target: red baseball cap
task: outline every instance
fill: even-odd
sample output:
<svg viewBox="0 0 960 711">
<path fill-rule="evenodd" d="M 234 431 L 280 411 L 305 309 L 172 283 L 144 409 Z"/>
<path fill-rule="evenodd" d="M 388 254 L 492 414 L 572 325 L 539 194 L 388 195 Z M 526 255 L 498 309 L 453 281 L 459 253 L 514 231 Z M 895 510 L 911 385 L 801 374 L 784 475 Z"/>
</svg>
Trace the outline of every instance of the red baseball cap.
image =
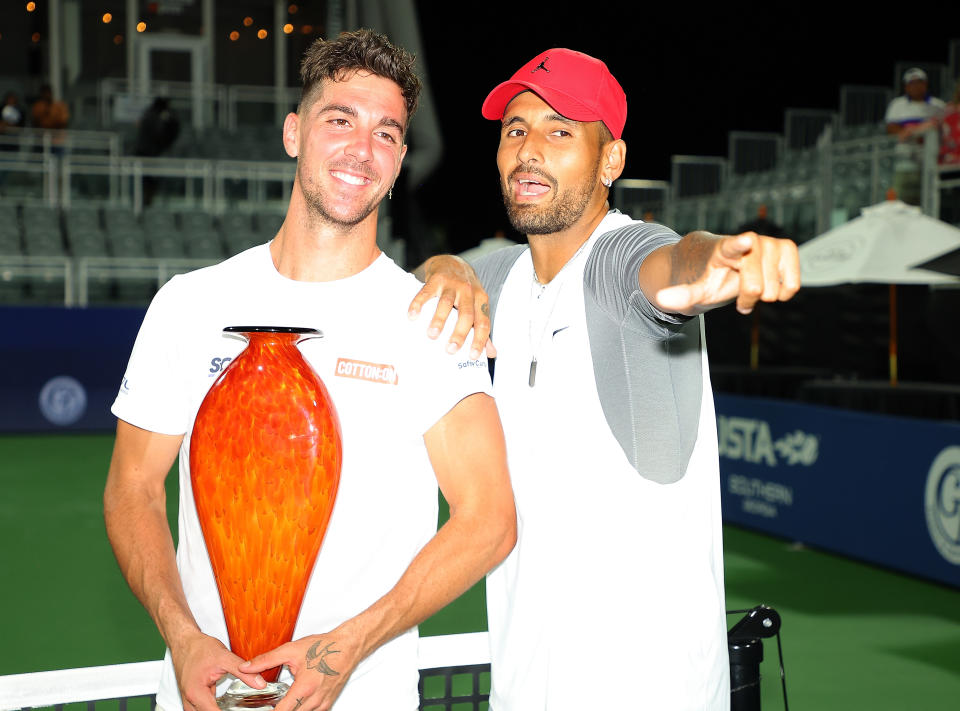
<svg viewBox="0 0 960 711">
<path fill-rule="evenodd" d="M 617 140 L 621 138 L 626 119 L 627 108 L 625 92 L 603 62 L 588 55 L 570 49 L 556 48 L 541 53 L 521 67 L 509 80 L 498 85 L 486 98 L 482 107 L 482 114 L 486 119 L 497 120 L 502 119 L 507 105 L 518 94 L 527 90 L 533 91 L 564 117 L 578 121 L 602 121 Z"/>
</svg>

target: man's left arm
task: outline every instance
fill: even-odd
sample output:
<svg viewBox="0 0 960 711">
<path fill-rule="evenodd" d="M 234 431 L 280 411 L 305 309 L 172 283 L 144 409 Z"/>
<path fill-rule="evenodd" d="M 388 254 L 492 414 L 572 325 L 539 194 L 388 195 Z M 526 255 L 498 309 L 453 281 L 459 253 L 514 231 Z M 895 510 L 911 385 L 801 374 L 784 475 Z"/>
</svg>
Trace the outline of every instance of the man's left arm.
<svg viewBox="0 0 960 711">
<path fill-rule="evenodd" d="M 758 301 L 771 302 L 789 300 L 800 288 L 800 270 L 797 246 L 792 240 L 768 237 L 750 232 L 735 236 L 720 236 L 698 230 L 685 236 L 678 242 L 657 249 L 645 259 L 639 269 L 638 279 L 640 288 L 651 303 L 662 311 L 692 316 L 736 300 L 738 312 L 749 314 Z"/>
<path fill-rule="evenodd" d="M 356 665 L 376 649 L 453 601 L 507 556 L 516 542 L 516 512 L 508 473 L 502 427 L 493 398 L 483 393 L 476 393 L 461 400 L 423 436 L 440 487 L 450 507 L 450 518 L 412 561 L 395 586 L 371 607 L 328 633 L 302 638 L 262 655 L 241 666 L 242 672 L 253 673 L 285 664 L 296 679 L 276 711 L 329 710 Z"/>
</svg>

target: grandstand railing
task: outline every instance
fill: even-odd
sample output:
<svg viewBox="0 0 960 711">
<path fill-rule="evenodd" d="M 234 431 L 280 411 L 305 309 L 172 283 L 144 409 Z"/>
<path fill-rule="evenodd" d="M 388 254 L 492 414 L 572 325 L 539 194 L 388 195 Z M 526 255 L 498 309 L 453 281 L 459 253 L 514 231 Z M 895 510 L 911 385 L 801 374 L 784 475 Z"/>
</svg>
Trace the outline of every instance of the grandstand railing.
<svg viewBox="0 0 960 711">
<path fill-rule="evenodd" d="M 139 215 L 146 201 L 144 179 L 165 179 L 163 200 L 171 207 L 200 208 L 217 215 L 236 206 L 257 209 L 285 206 L 295 175 L 294 161 L 269 161 L 131 156 L 122 154 L 120 135 L 108 132 L 44 131 L 0 136 L 0 146 L 15 150 L 0 150 L 0 187 L 6 199 L 24 204 L 69 207 L 75 202 L 128 207 Z"/>
<path fill-rule="evenodd" d="M 131 94 L 128 82 L 123 78 L 104 78 L 98 81 L 96 100 L 99 108 L 100 124 L 111 125 L 118 121 L 131 123 L 137 120 L 142 112 L 155 96 L 163 96 L 171 100 L 171 104 L 182 115 L 187 116 L 194 101 L 198 99 L 208 106 L 203 115 L 216 118 L 211 124 L 226 130 L 235 130 L 241 125 L 254 123 L 259 125 L 265 119 L 279 126 L 287 113 L 295 108 L 299 100 L 300 87 L 282 87 L 278 89 L 273 86 L 204 84 L 197 87 L 190 82 L 170 81 L 152 82 L 150 95 L 144 96 Z M 248 111 L 243 107 L 258 106 L 260 111 Z"/>
<path fill-rule="evenodd" d="M 75 267 L 72 259 L 66 257 L 24 256 L 0 256 L 0 287 L 13 283 L 29 281 L 35 284 L 41 284 L 48 295 L 46 301 L 52 300 L 49 294 L 56 294 L 66 306 L 78 305 L 76 289 Z"/>
<path fill-rule="evenodd" d="M 133 258 L 87 257 L 75 259 L 76 279 L 76 293 L 73 303 L 81 307 L 89 305 L 90 281 L 97 280 L 129 281 L 140 282 L 149 281 L 157 290 L 175 275 L 189 272 L 213 264 L 219 260 L 211 260 L 180 258 Z"/>
<path fill-rule="evenodd" d="M 220 260 L 182 258 L 58 257 L 28 256 L 0 256 L 0 286 L 28 283 L 35 287 L 42 284 L 44 295 L 30 301 L 49 303 L 59 302 L 68 307 L 74 306 L 85 307 L 91 302 L 91 283 L 113 282 L 117 283 L 128 282 L 149 287 L 140 301 L 145 301 L 174 275 L 184 273 L 213 264 Z"/>
<path fill-rule="evenodd" d="M 61 708 L 64 704 L 85 703 L 88 711 L 95 711 L 99 701 L 111 701 L 107 708 L 116 708 L 115 700 L 120 700 L 120 709 L 126 708 L 129 700 L 148 698 L 151 711 L 159 684 L 162 662 L 158 660 L 145 662 L 0 676 L 0 711 L 19 711 L 51 707 Z M 418 664 L 421 671 L 420 690 L 420 709 L 480 709 L 480 704 L 487 701 L 489 693 L 489 644 L 487 632 L 425 637 L 420 638 Z"/>
</svg>

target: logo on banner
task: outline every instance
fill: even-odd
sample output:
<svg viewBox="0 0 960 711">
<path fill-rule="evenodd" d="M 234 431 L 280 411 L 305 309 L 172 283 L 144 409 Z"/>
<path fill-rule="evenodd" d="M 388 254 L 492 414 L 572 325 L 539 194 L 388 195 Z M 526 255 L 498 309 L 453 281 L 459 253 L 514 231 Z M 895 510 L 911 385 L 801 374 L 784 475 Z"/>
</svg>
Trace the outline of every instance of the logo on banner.
<svg viewBox="0 0 960 711">
<path fill-rule="evenodd" d="M 817 461 L 819 453 L 819 436 L 797 429 L 774 440 L 769 424 L 765 420 L 717 415 L 719 453 L 721 457 L 774 467 L 779 464 L 811 466 Z"/>
<path fill-rule="evenodd" d="M 58 376 L 48 380 L 39 393 L 39 406 L 42 414 L 47 420 L 56 425 L 65 426 L 73 424 L 81 418 L 86 410 L 87 398 L 84 387 L 75 379 L 69 376 Z"/>
<path fill-rule="evenodd" d="M 931 538 L 938 551 L 950 563 L 960 565 L 960 446 L 950 446 L 941 451 L 931 465 L 926 483 L 925 504 L 926 521 Z"/>
</svg>

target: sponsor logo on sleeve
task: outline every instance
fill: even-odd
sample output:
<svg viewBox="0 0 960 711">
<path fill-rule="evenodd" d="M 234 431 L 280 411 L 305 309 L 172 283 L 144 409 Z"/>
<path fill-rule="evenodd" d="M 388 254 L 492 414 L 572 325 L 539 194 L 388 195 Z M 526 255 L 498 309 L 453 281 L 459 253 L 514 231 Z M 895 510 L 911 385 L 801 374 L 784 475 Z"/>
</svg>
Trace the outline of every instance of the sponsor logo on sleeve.
<svg viewBox="0 0 960 711">
<path fill-rule="evenodd" d="M 475 360 L 470 360 L 462 361 L 458 362 L 458 369 L 461 370 L 475 368 L 487 368 L 488 364 L 486 359 L 479 359 Z"/>
<path fill-rule="evenodd" d="M 44 417 L 53 424 L 63 426 L 71 425 L 79 420 L 85 412 L 87 404 L 87 397 L 84 387 L 75 379 L 69 376 L 58 376 L 47 381 L 41 390 L 39 396 L 39 407 Z"/>
<path fill-rule="evenodd" d="M 960 565 L 960 446 L 950 446 L 941 451 L 933 461 L 927 477 L 924 503 L 928 531 L 935 546 L 944 559 L 955 565 Z"/>
<path fill-rule="evenodd" d="M 335 376 L 363 380 L 375 383 L 397 385 L 399 380 L 395 367 L 391 365 L 373 363 L 345 358 L 338 358 L 335 370 Z"/>
</svg>

